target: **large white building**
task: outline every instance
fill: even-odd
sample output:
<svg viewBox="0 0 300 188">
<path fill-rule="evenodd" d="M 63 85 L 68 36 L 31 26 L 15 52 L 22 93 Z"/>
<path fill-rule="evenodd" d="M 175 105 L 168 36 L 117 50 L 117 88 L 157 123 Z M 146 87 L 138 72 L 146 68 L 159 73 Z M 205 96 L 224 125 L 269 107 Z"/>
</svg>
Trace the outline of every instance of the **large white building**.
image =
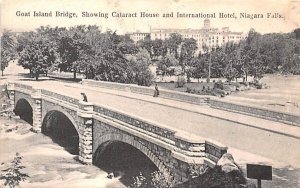
<svg viewBox="0 0 300 188">
<path fill-rule="evenodd" d="M 209 19 L 205 19 L 207 20 L 204 20 L 204 26 L 200 29 L 176 29 L 164 28 L 166 29 L 158 28 L 152 28 L 150 29 L 150 33 L 143 33 L 139 32 L 129 33 L 130 38 L 136 42 L 140 40 L 145 38 L 149 34 L 152 40 L 159 39 L 164 40 L 170 37 L 170 34 L 175 33 L 181 34 L 183 38 L 192 38 L 196 40 L 198 45 L 198 51 L 203 51 L 203 46 L 205 46 L 209 49 L 216 48 L 214 47 L 221 46 L 228 42 L 237 42 L 244 38 L 244 36 L 242 32 L 234 32 L 230 31 L 229 27 L 224 27 L 220 30 L 216 28 L 211 27 Z"/>
<path fill-rule="evenodd" d="M 126 35 L 129 35 L 130 39 L 131 39 L 135 42 L 139 41 L 140 40 L 144 40 L 144 38 L 148 35 L 150 35 L 150 33 L 143 32 L 137 31 L 136 32 L 126 33 Z"/>
</svg>

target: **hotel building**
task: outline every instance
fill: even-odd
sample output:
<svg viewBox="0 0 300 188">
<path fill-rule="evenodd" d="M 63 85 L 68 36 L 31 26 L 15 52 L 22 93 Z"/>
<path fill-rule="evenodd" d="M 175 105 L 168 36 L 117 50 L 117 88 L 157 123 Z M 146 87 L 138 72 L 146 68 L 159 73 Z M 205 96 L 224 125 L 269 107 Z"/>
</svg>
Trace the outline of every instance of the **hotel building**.
<svg viewBox="0 0 300 188">
<path fill-rule="evenodd" d="M 230 31 L 229 27 L 223 27 L 220 31 L 218 28 L 214 28 L 210 26 L 210 20 L 205 18 L 204 22 L 204 26 L 200 29 L 172 29 L 168 28 L 164 29 L 160 28 L 152 28 L 150 29 L 150 33 L 143 33 L 139 32 L 129 33 L 128 34 L 132 40 L 136 42 L 140 40 L 143 40 L 149 34 L 152 40 L 159 39 L 164 40 L 170 37 L 170 34 L 175 33 L 181 34 L 183 38 L 192 38 L 196 40 L 197 41 L 198 49 L 198 53 L 199 51 L 203 52 L 203 46 L 205 46 L 209 48 L 210 49 L 220 46 L 228 42 L 237 42 L 244 38 L 246 38 L 245 37 L 242 32 L 234 32 Z"/>
</svg>

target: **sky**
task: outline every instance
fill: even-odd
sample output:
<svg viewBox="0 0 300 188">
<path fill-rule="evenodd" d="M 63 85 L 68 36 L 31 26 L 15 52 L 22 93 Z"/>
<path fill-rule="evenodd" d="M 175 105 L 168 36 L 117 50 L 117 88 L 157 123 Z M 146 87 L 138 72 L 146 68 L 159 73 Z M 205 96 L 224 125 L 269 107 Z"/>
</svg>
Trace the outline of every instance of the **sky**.
<svg viewBox="0 0 300 188">
<path fill-rule="evenodd" d="M 137 31 L 146 32 L 150 32 L 150 28 L 176 28 L 187 29 L 185 28 L 199 29 L 203 27 L 204 18 L 176 18 L 177 12 L 184 13 L 196 13 L 211 14 L 215 13 L 216 17 L 210 19 L 212 27 L 220 28 L 228 26 L 231 31 L 242 32 L 248 32 L 251 27 L 260 33 L 289 32 L 300 27 L 300 0 L 243 0 L 163 0 L 102 0 L 13 0 L 1 0 L 1 31 L 8 30 L 19 32 L 33 30 L 39 27 L 48 25 L 52 26 L 69 27 L 82 24 L 89 25 L 99 25 L 104 32 L 108 28 L 112 30 L 116 30 L 120 34 Z M 112 12 L 123 13 L 137 13 L 137 18 L 124 18 L 112 17 Z M 107 13 L 109 18 L 82 17 L 82 12 L 97 13 Z M 75 13 L 78 18 L 60 17 L 56 17 L 56 11 L 62 12 Z M 39 11 L 47 13 L 52 12 L 52 17 L 38 17 L 33 15 L 34 11 L 39 12 Z M 252 19 L 239 17 L 242 13 L 252 15 L 250 14 L 262 15 L 264 18 L 256 18 Z M 144 12 L 152 14 L 159 14 L 159 17 L 150 17 L 146 18 L 140 17 L 140 12 Z M 234 18 L 220 18 L 220 14 L 234 14 Z M 163 13 L 173 13 L 174 18 L 163 18 Z M 24 14 L 29 12 L 31 16 L 18 16 L 18 11 Z M 269 13 L 277 18 L 267 17 Z M 281 15 L 280 19 L 277 15 Z"/>
</svg>

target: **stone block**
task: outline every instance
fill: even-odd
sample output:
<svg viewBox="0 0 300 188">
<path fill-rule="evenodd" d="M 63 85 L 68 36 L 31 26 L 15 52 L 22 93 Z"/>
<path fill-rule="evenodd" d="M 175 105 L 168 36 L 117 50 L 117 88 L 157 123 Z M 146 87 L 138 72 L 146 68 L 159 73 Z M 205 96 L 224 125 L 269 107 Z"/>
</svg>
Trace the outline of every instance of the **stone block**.
<svg viewBox="0 0 300 188">
<path fill-rule="evenodd" d="M 85 140 L 87 141 L 83 141 L 82 144 L 85 146 L 92 145 L 93 142 L 90 140 Z"/>
<path fill-rule="evenodd" d="M 90 152 L 93 148 L 93 146 L 91 145 L 86 145 L 88 146 L 84 146 L 86 150 L 90 150 Z"/>
<path fill-rule="evenodd" d="M 84 148 L 82 151 L 83 156 L 87 157 L 88 156 L 91 154 L 92 154 L 92 150 L 86 149 Z"/>
</svg>

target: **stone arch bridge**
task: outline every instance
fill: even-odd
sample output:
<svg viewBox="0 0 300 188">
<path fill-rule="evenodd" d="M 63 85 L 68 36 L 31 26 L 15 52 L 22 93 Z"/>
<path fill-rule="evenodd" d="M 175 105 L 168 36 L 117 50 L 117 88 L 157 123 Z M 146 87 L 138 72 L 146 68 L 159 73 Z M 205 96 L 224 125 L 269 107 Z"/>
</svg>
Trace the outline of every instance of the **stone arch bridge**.
<svg viewBox="0 0 300 188">
<path fill-rule="evenodd" d="M 50 117 L 56 115 L 52 112 L 59 112 L 65 115 L 70 121 L 78 133 L 78 140 L 79 160 L 83 163 L 88 164 L 92 164 L 98 148 L 112 141 L 118 141 L 129 144 L 137 149 L 147 156 L 166 177 L 171 178 L 175 184 L 187 181 L 193 176 L 192 172 L 205 166 L 213 167 L 221 156 L 227 152 L 227 147 L 215 142 L 205 140 L 202 138 L 184 133 L 133 115 L 127 114 L 116 109 L 84 102 L 77 99 L 57 92 L 44 89 L 35 88 L 31 86 L 18 83 L 9 83 L 8 88 L 10 99 L 10 103 L 15 109 L 19 108 L 19 111 L 25 111 L 24 106 L 28 105 L 28 109 L 32 109 L 32 124 L 34 132 L 41 132 L 44 125 Z"/>
</svg>

